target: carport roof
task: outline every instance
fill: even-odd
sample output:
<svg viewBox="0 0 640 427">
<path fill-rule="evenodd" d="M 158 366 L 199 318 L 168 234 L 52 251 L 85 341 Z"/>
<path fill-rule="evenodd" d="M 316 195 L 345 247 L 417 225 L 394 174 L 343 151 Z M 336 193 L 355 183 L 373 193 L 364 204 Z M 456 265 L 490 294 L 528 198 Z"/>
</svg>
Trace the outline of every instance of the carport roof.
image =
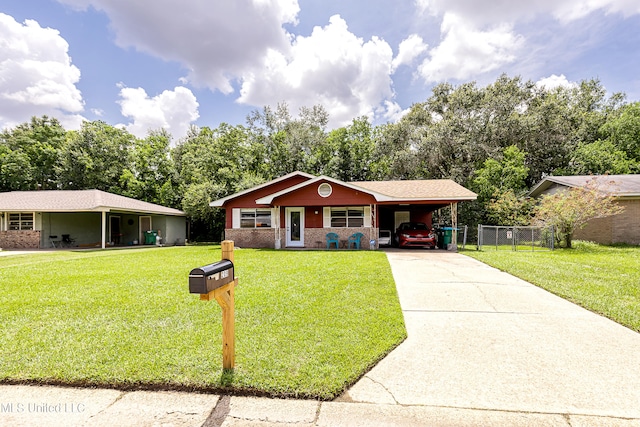
<svg viewBox="0 0 640 427">
<path fill-rule="evenodd" d="M 376 181 L 354 182 L 352 184 L 370 191 L 386 195 L 393 200 L 403 201 L 420 200 L 475 200 L 478 196 L 473 192 L 458 184 L 454 181 L 449 179 L 439 179 L 437 180 L 407 180 L 385 181 Z"/>
<path fill-rule="evenodd" d="M 120 211 L 162 215 L 185 216 L 185 213 L 179 210 L 158 205 L 98 190 L 44 190 L 42 191 L 17 191 L 0 193 L 0 211 L 11 212 L 87 212 L 94 211 L 99 212 Z"/>
</svg>

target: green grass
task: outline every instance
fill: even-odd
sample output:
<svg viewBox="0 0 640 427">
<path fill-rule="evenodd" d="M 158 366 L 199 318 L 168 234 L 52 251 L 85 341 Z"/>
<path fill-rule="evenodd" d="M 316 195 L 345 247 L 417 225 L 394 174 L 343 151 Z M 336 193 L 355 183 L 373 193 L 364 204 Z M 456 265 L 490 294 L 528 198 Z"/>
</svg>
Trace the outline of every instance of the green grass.
<svg viewBox="0 0 640 427">
<path fill-rule="evenodd" d="M 465 254 L 521 278 L 590 310 L 605 316 L 640 333 L 640 247 L 606 246 L 583 242 L 575 242 L 575 248 L 543 252 L 483 251 L 464 251 Z"/>
<path fill-rule="evenodd" d="M 236 250 L 235 262 L 239 285 L 236 290 L 236 367 L 232 373 L 222 371 L 221 310 L 216 301 L 200 301 L 198 296 L 188 293 L 188 274 L 191 269 L 220 259 L 219 245 L 118 251 L 36 253 L 22 256 L 0 257 L 0 382 L 31 382 L 124 388 L 164 388 L 329 399 L 339 394 L 406 337 L 403 319 L 389 265 L 383 253 L 370 251 L 310 251 Z"/>
</svg>

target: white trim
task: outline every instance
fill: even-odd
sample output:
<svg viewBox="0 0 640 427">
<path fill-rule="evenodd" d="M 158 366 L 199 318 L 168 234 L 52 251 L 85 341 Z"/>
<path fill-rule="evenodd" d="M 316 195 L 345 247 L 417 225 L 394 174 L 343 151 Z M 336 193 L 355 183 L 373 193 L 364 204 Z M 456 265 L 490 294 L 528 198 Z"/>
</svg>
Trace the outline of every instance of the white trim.
<svg viewBox="0 0 640 427">
<path fill-rule="evenodd" d="M 330 228 L 331 226 L 331 208 L 327 206 L 326 206 L 324 207 L 323 208 L 323 228 Z"/>
<path fill-rule="evenodd" d="M 241 213 L 240 208 L 232 208 L 232 228 L 235 229 L 239 229 L 240 227 L 240 223 Z"/>
<path fill-rule="evenodd" d="M 371 215 L 371 206 L 365 206 L 364 209 L 364 227 L 369 228 L 373 227 L 372 226 Z"/>
<path fill-rule="evenodd" d="M 286 207 L 285 210 L 286 241 L 286 247 L 304 247 L 305 211 L 305 207 Z M 293 212 L 300 212 L 300 240 L 291 240 L 291 223 L 290 219 Z"/>
<path fill-rule="evenodd" d="M 296 176 L 300 176 L 311 179 L 315 176 L 302 172 L 296 171 L 275 179 L 256 186 L 233 194 L 218 200 L 211 202 L 208 206 L 215 207 L 223 207 L 224 203 L 230 200 L 243 195 L 248 194 L 254 191 L 282 181 L 290 178 Z"/>
</svg>

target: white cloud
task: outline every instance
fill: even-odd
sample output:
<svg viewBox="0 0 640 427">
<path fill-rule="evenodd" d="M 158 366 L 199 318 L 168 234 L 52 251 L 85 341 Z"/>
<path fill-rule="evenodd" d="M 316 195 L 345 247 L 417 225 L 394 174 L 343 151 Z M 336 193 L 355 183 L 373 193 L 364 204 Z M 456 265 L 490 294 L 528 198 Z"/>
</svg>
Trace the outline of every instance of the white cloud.
<svg viewBox="0 0 640 427">
<path fill-rule="evenodd" d="M 139 138 L 145 138 L 149 131 L 162 128 L 171 133 L 174 139 L 178 139 L 186 135 L 192 122 L 198 119 L 199 115 L 198 110 L 199 105 L 194 95 L 189 89 L 182 87 L 177 87 L 172 91 L 167 90 L 154 97 L 149 97 L 143 88 L 132 88 L 122 87 L 120 91 L 120 102 L 122 115 L 131 118 L 133 122 L 125 126 L 128 131 Z"/>
<path fill-rule="evenodd" d="M 412 65 L 415 59 L 425 52 L 428 48 L 428 46 L 419 35 L 415 34 L 414 33 L 400 43 L 398 55 L 392 60 L 392 70 L 394 71 L 401 65 Z"/>
<path fill-rule="evenodd" d="M 0 13 L 0 127 L 8 128 L 29 120 L 31 116 L 49 115 L 58 119 L 72 129 L 78 129 L 83 119 L 79 114 L 84 108 L 81 92 L 74 86 L 80 80 L 80 70 L 72 64 L 68 52 L 68 44 L 55 29 L 43 28 L 34 20 L 26 20 L 24 24 L 18 23 L 13 17 Z"/>
<path fill-rule="evenodd" d="M 286 51 L 291 42 L 282 24 L 295 23 L 299 8 L 297 0 L 199 0 L 195 1 L 155 0 L 151 3 L 146 1 L 114 0 L 58 0 L 64 3 L 80 8 L 92 6 L 107 13 L 115 31 L 117 44 L 123 47 L 132 47 L 168 61 L 178 61 L 190 70 L 188 80 L 196 85 L 205 86 L 227 94 L 233 92 L 232 82 L 263 59 L 271 49 Z"/>
<path fill-rule="evenodd" d="M 582 18 L 591 13 L 600 10 L 606 13 L 621 13 L 625 17 L 640 13 L 640 4 L 635 0 L 538 0 L 525 2 L 508 0 L 417 0 L 416 3 L 419 11 L 438 16 L 447 13 L 453 13 L 478 26 L 491 25 L 507 22 L 514 22 L 520 20 L 528 20 L 540 15 L 552 14 L 558 21 L 567 22 Z"/>
<path fill-rule="evenodd" d="M 188 83 L 231 94 L 236 86 L 240 88 L 239 103 L 260 107 L 286 101 L 293 112 L 301 106 L 323 105 L 330 114 L 330 125 L 349 123 L 355 116 L 364 115 L 372 117 L 385 99 L 393 98 L 391 75 L 392 50 L 386 42 L 376 37 L 364 41 L 349 31 L 346 22 L 338 16 L 333 16 L 326 27 L 316 27 L 310 36 L 294 36 L 285 29 L 286 24 L 296 24 L 300 9 L 297 0 L 197 0 L 187 2 L 174 0 L 156 0 L 150 8 L 147 2 L 123 0 L 58 0 L 78 8 L 92 6 L 108 14 L 119 46 L 135 48 L 166 60 L 177 61 L 189 70 L 189 75 L 179 81 L 184 85 Z M 408 63 L 416 53 L 406 50 L 420 48 L 417 43 L 410 47 L 407 42 L 396 64 Z"/>
<path fill-rule="evenodd" d="M 561 87 L 572 88 L 577 86 L 577 84 L 573 82 L 568 81 L 568 80 L 564 74 L 559 75 L 552 74 L 551 76 L 541 79 L 536 82 L 536 86 L 549 90 L 552 90 Z"/>
<path fill-rule="evenodd" d="M 321 104 L 330 112 L 330 126 L 348 124 L 354 117 L 364 115 L 372 118 L 376 110 L 384 100 L 394 97 L 390 75 L 393 52 L 385 41 L 375 37 L 365 42 L 349 31 L 346 23 L 339 15 L 331 16 L 328 26 L 315 28 L 309 37 L 297 36 L 287 53 L 271 50 L 264 62 L 242 76 L 241 95 L 238 102 L 253 105 L 272 105 L 284 99 L 295 112 L 299 107 Z"/>
<path fill-rule="evenodd" d="M 506 24 L 498 25 L 486 31 L 475 29 L 471 23 L 454 14 L 448 13 L 444 16 L 441 28 L 443 39 L 439 45 L 429 51 L 430 58 L 425 59 L 418 69 L 419 74 L 428 82 L 437 82 L 442 80 L 453 79 L 461 80 L 470 78 L 476 75 L 492 71 L 512 62 L 516 59 L 516 53 L 522 46 L 524 41 L 522 37 L 514 33 L 511 26 Z"/>
</svg>

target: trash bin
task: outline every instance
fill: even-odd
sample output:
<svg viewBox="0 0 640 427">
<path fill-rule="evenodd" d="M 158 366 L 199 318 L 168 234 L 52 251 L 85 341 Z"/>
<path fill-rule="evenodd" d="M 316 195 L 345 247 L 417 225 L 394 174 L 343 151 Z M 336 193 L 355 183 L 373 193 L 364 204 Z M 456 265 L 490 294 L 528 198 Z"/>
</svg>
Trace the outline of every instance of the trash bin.
<svg viewBox="0 0 640 427">
<path fill-rule="evenodd" d="M 145 244 L 154 244 L 156 243 L 157 231 L 153 230 L 149 230 L 151 231 L 145 231 L 144 235 L 145 237 Z"/>
<path fill-rule="evenodd" d="M 452 234 L 453 228 L 451 227 L 444 227 L 442 228 L 443 232 L 443 240 L 442 247 L 446 249 L 448 245 L 452 243 Z"/>
</svg>

